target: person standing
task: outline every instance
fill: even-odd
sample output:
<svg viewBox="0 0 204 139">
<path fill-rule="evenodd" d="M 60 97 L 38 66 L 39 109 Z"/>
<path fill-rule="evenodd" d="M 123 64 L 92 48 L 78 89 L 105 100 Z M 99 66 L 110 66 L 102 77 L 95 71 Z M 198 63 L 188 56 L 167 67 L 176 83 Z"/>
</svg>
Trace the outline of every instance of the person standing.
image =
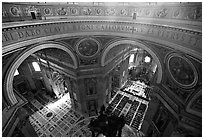
<svg viewBox="0 0 204 139">
<path fill-rule="evenodd" d="M 122 131 L 123 128 L 126 122 L 124 115 L 122 115 L 117 119 L 119 119 L 118 128 L 117 136 L 120 137 L 121 137 Z"/>
</svg>

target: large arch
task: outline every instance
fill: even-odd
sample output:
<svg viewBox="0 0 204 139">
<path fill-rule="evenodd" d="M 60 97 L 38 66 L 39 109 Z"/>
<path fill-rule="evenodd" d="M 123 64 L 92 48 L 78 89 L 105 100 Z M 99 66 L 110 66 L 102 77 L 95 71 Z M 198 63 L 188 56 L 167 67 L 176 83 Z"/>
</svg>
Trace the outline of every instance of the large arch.
<svg viewBox="0 0 204 139">
<path fill-rule="evenodd" d="M 19 55 L 15 58 L 15 59 L 11 64 L 6 73 L 6 75 L 4 79 L 4 83 L 3 88 L 4 95 L 9 106 L 16 105 L 14 104 L 18 103 L 18 102 L 14 94 L 13 89 L 13 80 L 14 76 L 13 76 L 16 70 L 25 59 L 32 54 L 40 50 L 47 48 L 57 48 L 62 50 L 68 53 L 71 57 L 74 63 L 75 64 L 71 67 L 75 69 L 78 67 L 78 66 L 76 57 L 70 49 L 66 46 L 60 43 L 48 42 L 47 43 L 35 45 L 30 47 L 25 50 Z"/>
<path fill-rule="evenodd" d="M 137 41 L 131 40 L 120 40 L 115 42 L 114 42 L 107 46 L 102 55 L 101 62 L 101 66 L 104 66 L 108 63 L 105 63 L 105 58 L 108 53 L 112 48 L 118 46 L 116 45 L 125 44 L 130 44 L 141 48 L 147 51 L 153 58 L 156 62 L 158 66 L 158 74 L 157 81 L 155 82 L 160 83 L 162 79 L 162 66 L 160 61 L 158 57 L 148 46 L 143 44 L 143 43 Z"/>
</svg>

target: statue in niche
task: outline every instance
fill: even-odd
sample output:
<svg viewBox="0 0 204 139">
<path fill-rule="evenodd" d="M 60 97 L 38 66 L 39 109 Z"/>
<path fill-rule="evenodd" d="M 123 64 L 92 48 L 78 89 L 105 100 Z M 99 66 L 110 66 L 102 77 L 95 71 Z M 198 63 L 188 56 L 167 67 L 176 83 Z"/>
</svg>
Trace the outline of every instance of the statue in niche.
<svg viewBox="0 0 204 139">
<path fill-rule="evenodd" d="M 88 103 L 88 108 L 90 117 L 91 116 L 96 115 L 98 113 L 97 110 L 97 101 L 95 100 L 89 100 Z"/>
<path fill-rule="evenodd" d="M 86 87 L 87 95 L 91 95 L 96 94 L 97 90 L 96 92 L 96 84 L 97 86 L 96 82 L 97 83 L 95 78 L 90 78 L 92 79 L 85 79 L 85 83 Z"/>
<path fill-rule="evenodd" d="M 169 68 L 170 72 L 175 80 L 181 84 L 185 85 L 189 85 L 193 83 L 195 78 L 195 75 L 193 70 L 191 66 L 187 61 L 180 57 L 172 57 L 169 61 Z"/>
</svg>

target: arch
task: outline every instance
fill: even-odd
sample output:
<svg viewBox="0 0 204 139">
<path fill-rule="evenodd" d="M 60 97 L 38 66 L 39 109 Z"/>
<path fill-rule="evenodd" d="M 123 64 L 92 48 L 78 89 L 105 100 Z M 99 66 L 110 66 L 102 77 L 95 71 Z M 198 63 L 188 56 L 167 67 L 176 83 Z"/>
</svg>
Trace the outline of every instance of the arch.
<svg viewBox="0 0 204 139">
<path fill-rule="evenodd" d="M 192 109 L 191 110 L 191 106 L 196 99 L 201 96 L 202 98 L 202 89 L 200 89 L 193 97 L 187 105 L 186 108 L 186 112 L 190 113 L 194 115 L 196 115 L 200 117 L 202 117 L 202 112 L 196 111 Z"/>
<path fill-rule="evenodd" d="M 32 46 L 28 48 L 15 58 L 15 59 L 11 64 L 7 71 L 4 81 L 4 91 L 6 98 L 7 99 L 9 104 L 7 104 L 12 106 L 18 102 L 14 94 L 13 89 L 13 83 L 14 73 L 16 70 L 25 59 L 29 56 L 37 51 L 47 48 L 57 48 L 63 50 L 68 53 L 71 57 L 74 63 L 75 64 L 71 67 L 75 69 L 76 69 L 78 65 L 77 64 L 77 60 L 75 56 L 71 50 L 64 45 L 59 43 L 49 42 L 46 43 Z"/>
<path fill-rule="evenodd" d="M 160 83 L 162 79 L 162 66 L 160 61 L 156 54 L 147 46 L 137 41 L 131 40 L 120 40 L 115 42 L 114 42 L 107 46 L 102 55 L 101 62 L 101 66 L 105 66 L 106 65 L 105 60 L 105 58 L 107 54 L 110 50 L 111 49 L 116 46 L 122 44 L 129 44 L 142 48 L 148 52 L 153 58 L 156 62 L 158 66 L 158 72 L 157 83 Z"/>
</svg>

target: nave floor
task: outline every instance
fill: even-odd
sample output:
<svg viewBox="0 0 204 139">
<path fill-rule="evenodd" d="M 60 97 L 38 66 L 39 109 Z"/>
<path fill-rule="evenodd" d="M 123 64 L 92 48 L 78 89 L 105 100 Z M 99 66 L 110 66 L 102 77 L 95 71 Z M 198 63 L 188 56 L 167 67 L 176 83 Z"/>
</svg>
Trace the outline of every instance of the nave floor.
<svg viewBox="0 0 204 139">
<path fill-rule="evenodd" d="M 36 132 L 39 137 L 91 137 L 91 133 L 88 127 L 89 121 L 90 123 L 91 118 L 86 118 L 81 114 L 73 109 L 71 103 L 70 99 L 69 94 L 65 94 L 60 100 L 54 101 L 47 96 L 41 94 L 40 96 L 36 96 L 28 103 L 31 104 L 26 107 L 31 111 L 32 115 L 29 116 L 29 120 L 31 124 L 34 128 Z M 112 99 L 108 108 L 113 113 L 119 116 L 122 114 L 124 114 L 126 118 L 126 124 L 132 127 L 136 130 L 139 131 L 144 118 L 146 111 L 148 107 L 148 101 L 142 99 L 122 91 L 118 91 Z M 141 136 L 140 134 L 135 136 Z M 124 136 L 129 136 L 128 134 Z M 139 133 L 141 132 L 134 132 Z"/>
<path fill-rule="evenodd" d="M 42 98 L 40 101 L 40 98 L 34 99 L 31 102 L 30 109 L 34 111 L 35 111 L 30 117 L 29 115 L 29 120 L 31 124 L 34 128 L 36 132 L 39 137 L 48 137 L 52 136 L 57 137 L 69 137 L 70 135 L 70 129 L 80 120 L 84 118 L 79 112 L 74 111 L 71 107 L 71 102 L 69 99 L 69 94 L 66 94 L 60 99 L 55 102 L 50 101 L 47 105 L 42 105 L 47 103 L 44 99 L 44 103 Z"/>
<path fill-rule="evenodd" d="M 146 110 L 147 112 L 148 104 L 149 102 L 143 99 L 139 98 L 135 96 L 122 91 L 118 91 L 115 95 L 110 102 L 110 103 L 107 109 L 113 113 L 117 116 L 119 116 L 123 113 L 126 118 L 126 124 L 132 127 L 137 130 L 140 130 L 141 126 L 145 116 Z"/>
</svg>

